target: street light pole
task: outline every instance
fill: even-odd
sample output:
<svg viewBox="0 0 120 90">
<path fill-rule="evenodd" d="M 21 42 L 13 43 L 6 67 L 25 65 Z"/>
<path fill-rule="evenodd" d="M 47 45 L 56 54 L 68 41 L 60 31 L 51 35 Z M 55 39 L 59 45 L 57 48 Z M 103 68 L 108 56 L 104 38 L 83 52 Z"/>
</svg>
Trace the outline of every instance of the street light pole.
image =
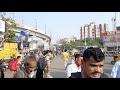
<svg viewBox="0 0 120 90">
<path fill-rule="evenodd" d="M 86 48 L 86 43 L 87 45 L 86 40 L 86 36 L 85 39 L 85 50 Z"/>
<path fill-rule="evenodd" d="M 116 22 L 116 11 L 115 13 L 115 25 L 116 37 L 116 44 L 117 48 L 115 49 L 118 49 L 118 45 L 117 34 L 117 29 L 116 25 L 117 27 Z"/>
<path fill-rule="evenodd" d="M 46 33 L 46 23 L 45 25 L 45 35 Z"/>
<path fill-rule="evenodd" d="M 36 31 L 37 29 L 37 20 L 35 18 L 36 27 Z"/>
<path fill-rule="evenodd" d="M 13 13 L 13 21 L 14 19 L 14 11 Z"/>
</svg>

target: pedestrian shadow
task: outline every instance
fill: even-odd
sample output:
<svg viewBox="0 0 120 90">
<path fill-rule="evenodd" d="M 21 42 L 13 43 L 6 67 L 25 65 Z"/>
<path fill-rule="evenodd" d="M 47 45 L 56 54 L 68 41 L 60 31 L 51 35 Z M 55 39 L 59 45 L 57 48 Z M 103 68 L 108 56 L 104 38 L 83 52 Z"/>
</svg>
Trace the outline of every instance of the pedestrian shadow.
<svg viewBox="0 0 120 90">
<path fill-rule="evenodd" d="M 66 73 L 65 72 L 55 71 L 56 72 L 51 72 L 51 76 L 54 78 L 67 78 L 66 75 Z"/>
<path fill-rule="evenodd" d="M 111 70 L 105 69 L 104 68 L 104 73 L 108 75 L 109 77 L 110 79 L 111 77 L 110 73 L 111 75 Z"/>
<path fill-rule="evenodd" d="M 110 74 L 111 72 L 111 70 L 105 69 L 104 68 L 104 72 Z"/>
<path fill-rule="evenodd" d="M 62 68 L 52 68 L 52 70 L 59 70 L 64 71 L 66 69 Z"/>
<path fill-rule="evenodd" d="M 105 62 L 105 64 L 110 65 L 112 65 L 111 62 Z"/>
</svg>

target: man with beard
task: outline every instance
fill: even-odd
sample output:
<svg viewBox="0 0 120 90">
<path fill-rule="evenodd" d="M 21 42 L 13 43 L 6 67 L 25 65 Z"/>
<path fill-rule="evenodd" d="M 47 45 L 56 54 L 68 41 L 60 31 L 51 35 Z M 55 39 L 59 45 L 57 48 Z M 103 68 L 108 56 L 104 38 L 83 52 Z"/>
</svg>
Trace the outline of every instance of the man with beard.
<svg viewBox="0 0 120 90">
<path fill-rule="evenodd" d="M 73 73 L 72 73 L 70 78 L 108 78 L 108 76 L 101 72 L 103 72 L 104 61 L 105 57 L 102 51 L 100 50 L 102 49 L 96 48 L 91 47 L 87 49 L 86 49 L 83 54 L 83 60 L 81 62 L 81 72 Z"/>
<path fill-rule="evenodd" d="M 25 58 L 24 63 L 24 67 L 20 68 L 21 69 L 17 71 L 13 78 L 35 78 L 35 71 L 34 71 L 36 67 L 37 62 L 35 57 L 33 56 L 29 56 Z"/>
</svg>

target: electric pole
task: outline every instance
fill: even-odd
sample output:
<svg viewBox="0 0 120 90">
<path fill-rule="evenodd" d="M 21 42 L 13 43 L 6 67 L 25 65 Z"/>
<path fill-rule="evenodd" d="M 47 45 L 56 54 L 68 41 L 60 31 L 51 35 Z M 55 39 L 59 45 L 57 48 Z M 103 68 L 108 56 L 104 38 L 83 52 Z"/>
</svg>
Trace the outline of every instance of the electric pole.
<svg viewBox="0 0 120 90">
<path fill-rule="evenodd" d="M 118 42 L 117 31 L 116 19 L 116 11 L 115 14 L 115 22 L 114 26 L 115 24 L 115 29 L 114 29 L 116 32 L 116 44 L 117 48 L 115 49 L 118 49 Z"/>
</svg>

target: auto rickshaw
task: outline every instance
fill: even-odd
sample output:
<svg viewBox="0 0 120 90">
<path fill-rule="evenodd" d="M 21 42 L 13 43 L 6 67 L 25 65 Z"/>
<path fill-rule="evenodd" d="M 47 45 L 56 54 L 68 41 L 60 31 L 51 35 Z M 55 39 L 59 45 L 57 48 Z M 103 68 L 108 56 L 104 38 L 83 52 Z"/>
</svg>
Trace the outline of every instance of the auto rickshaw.
<svg viewBox="0 0 120 90">
<path fill-rule="evenodd" d="M 113 56 L 113 61 L 111 61 L 111 65 L 112 63 L 114 65 L 116 61 L 120 60 L 120 50 L 119 50 L 115 51 L 115 52 Z"/>
</svg>

